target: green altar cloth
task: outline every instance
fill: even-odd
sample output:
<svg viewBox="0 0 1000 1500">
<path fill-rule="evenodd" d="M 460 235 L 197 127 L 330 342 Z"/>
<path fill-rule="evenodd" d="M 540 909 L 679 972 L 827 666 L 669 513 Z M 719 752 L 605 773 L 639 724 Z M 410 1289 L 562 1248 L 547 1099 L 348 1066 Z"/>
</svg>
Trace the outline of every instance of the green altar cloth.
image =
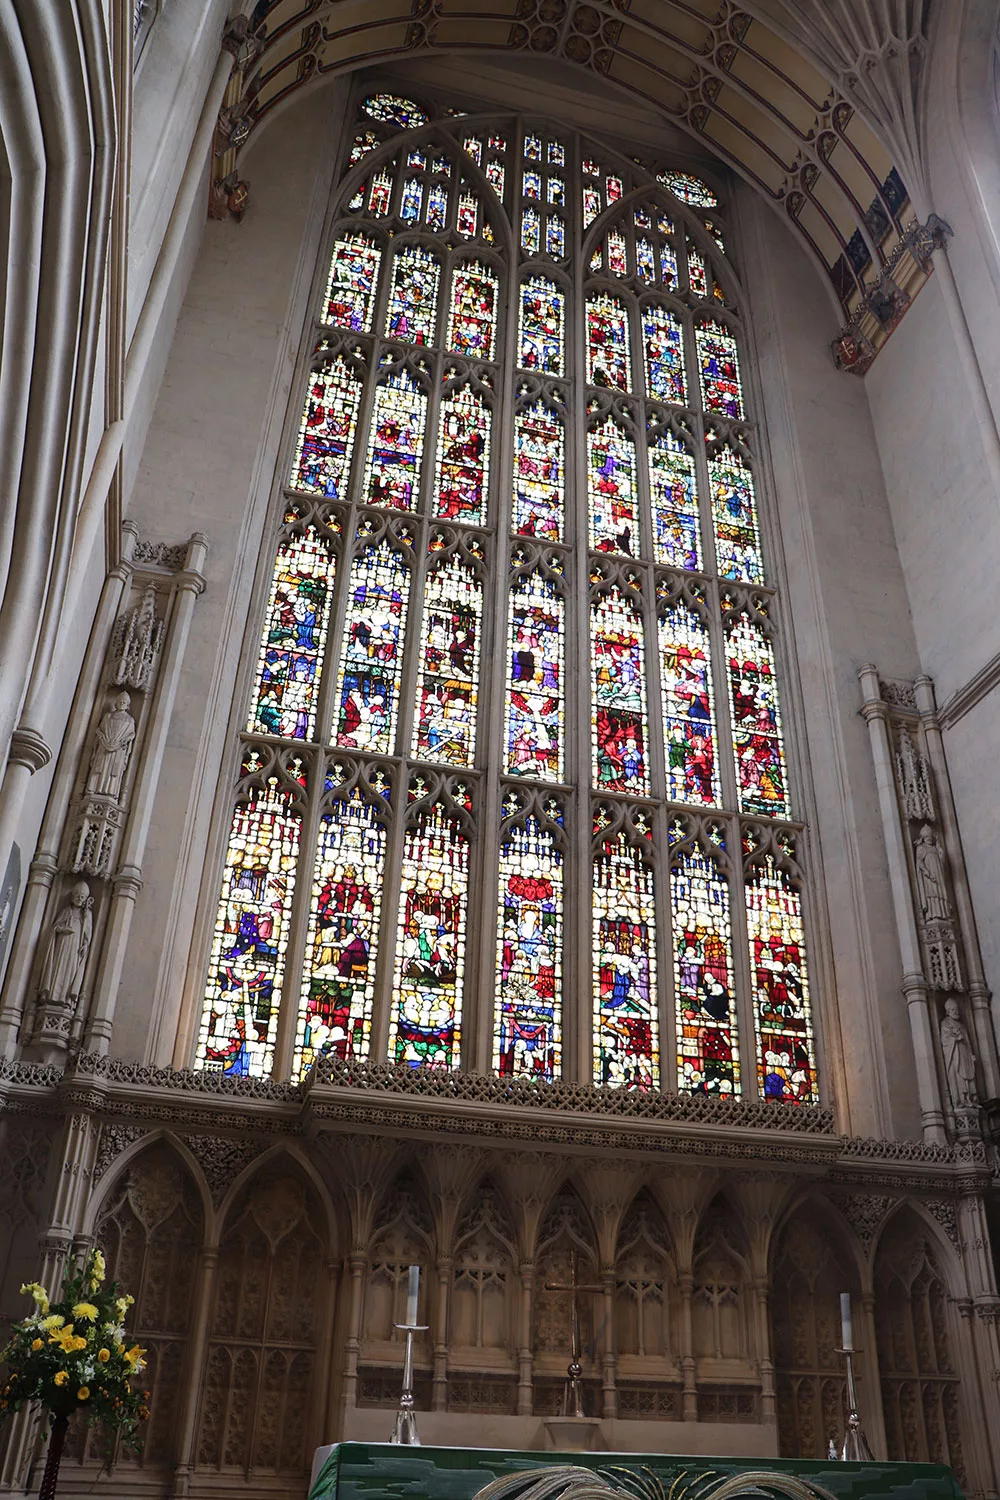
<svg viewBox="0 0 1000 1500">
<path fill-rule="evenodd" d="M 758 1496 L 764 1473 L 774 1478 L 773 1496 L 782 1497 L 781 1476 L 804 1483 L 840 1500 L 864 1500 L 864 1496 L 888 1500 L 963 1500 L 951 1469 L 934 1465 L 884 1462 L 858 1463 L 815 1460 L 745 1459 L 677 1456 L 661 1454 L 568 1453 L 437 1447 L 413 1447 L 347 1442 L 332 1446 L 322 1463 L 310 1493 L 310 1500 L 470 1500 L 491 1481 L 516 1474 L 565 1466 L 605 1472 L 613 1484 L 626 1471 L 637 1479 L 658 1480 L 664 1497 L 679 1499 L 690 1489 L 690 1496 L 708 1497 L 715 1486 L 743 1473 L 754 1476 Z"/>
</svg>

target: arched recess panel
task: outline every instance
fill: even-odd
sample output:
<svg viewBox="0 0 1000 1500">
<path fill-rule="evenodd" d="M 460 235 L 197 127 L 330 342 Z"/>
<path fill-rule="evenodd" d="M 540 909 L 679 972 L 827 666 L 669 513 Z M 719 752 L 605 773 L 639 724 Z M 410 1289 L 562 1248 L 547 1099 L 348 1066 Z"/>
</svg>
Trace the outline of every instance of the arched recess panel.
<svg viewBox="0 0 1000 1500">
<path fill-rule="evenodd" d="M 534 1385 L 533 1408 L 536 1415 L 551 1416 L 558 1414 L 564 1393 L 569 1352 L 572 1345 L 572 1295 L 566 1291 L 574 1273 L 578 1282 L 589 1287 L 596 1284 L 598 1257 L 590 1218 L 576 1194 L 569 1186 L 556 1195 L 540 1228 L 535 1264 L 533 1316 Z M 600 1348 L 609 1331 L 603 1328 L 596 1296 L 582 1293 L 578 1296 L 580 1354 L 586 1411 L 599 1410 Z"/>
</svg>

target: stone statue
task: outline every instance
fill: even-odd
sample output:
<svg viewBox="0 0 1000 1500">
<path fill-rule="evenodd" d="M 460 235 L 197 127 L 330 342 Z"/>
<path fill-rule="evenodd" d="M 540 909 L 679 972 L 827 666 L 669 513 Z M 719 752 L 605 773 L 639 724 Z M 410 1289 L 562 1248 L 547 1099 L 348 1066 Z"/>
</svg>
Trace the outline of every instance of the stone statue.
<svg viewBox="0 0 1000 1500">
<path fill-rule="evenodd" d="M 914 847 L 914 855 L 918 896 L 923 917 L 927 921 L 948 921 L 951 916 L 951 906 L 947 890 L 944 859 L 940 844 L 928 824 L 924 824 Z"/>
<path fill-rule="evenodd" d="M 83 982 L 92 936 L 92 899 L 88 884 L 82 880 L 74 885 L 52 924 L 48 938 L 39 987 L 39 999 L 54 1005 L 72 1005 L 78 998 Z"/>
<path fill-rule="evenodd" d="M 129 711 L 130 701 L 128 693 L 122 692 L 113 701 L 112 707 L 104 714 L 99 723 L 87 781 L 87 791 L 118 800 L 136 734 L 135 720 Z"/>
<path fill-rule="evenodd" d="M 958 1002 L 951 997 L 945 1003 L 945 1013 L 940 1025 L 940 1034 L 949 1092 L 955 1110 L 973 1107 L 978 1103 L 975 1080 L 975 1061 L 964 1024 L 961 1019 Z"/>
</svg>

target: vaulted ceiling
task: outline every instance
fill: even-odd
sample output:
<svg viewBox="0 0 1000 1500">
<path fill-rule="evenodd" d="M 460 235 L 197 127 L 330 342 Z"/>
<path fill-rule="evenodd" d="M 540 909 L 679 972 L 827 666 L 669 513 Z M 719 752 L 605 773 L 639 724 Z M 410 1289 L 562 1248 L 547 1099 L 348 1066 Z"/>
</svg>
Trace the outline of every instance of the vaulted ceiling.
<svg viewBox="0 0 1000 1500">
<path fill-rule="evenodd" d="M 749 0 L 739 7 L 730 0 L 260 0 L 254 14 L 264 42 L 251 117 L 257 122 L 303 84 L 364 65 L 415 57 L 502 53 L 554 58 L 647 101 L 745 177 L 789 216 L 823 264 L 846 311 L 858 305 L 860 284 L 876 276 L 910 211 L 913 176 L 919 171 L 914 118 L 927 0 Z"/>
</svg>

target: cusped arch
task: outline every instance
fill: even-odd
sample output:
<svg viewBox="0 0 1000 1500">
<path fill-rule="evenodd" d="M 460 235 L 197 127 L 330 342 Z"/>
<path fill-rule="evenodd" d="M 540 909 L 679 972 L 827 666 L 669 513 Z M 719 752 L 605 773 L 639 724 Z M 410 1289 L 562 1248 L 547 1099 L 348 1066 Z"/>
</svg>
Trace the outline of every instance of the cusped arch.
<svg viewBox="0 0 1000 1500">
<path fill-rule="evenodd" d="M 162 1144 L 177 1160 L 179 1167 L 188 1174 L 198 1194 L 204 1219 L 207 1243 L 212 1243 L 211 1235 L 216 1215 L 210 1190 L 201 1166 L 185 1141 L 169 1129 L 153 1129 L 131 1141 L 114 1157 L 102 1173 L 86 1204 L 80 1232 L 92 1238 L 105 1207 L 118 1187 L 123 1174 L 148 1151 Z"/>
<path fill-rule="evenodd" d="M 324 1242 L 330 1255 L 337 1256 L 349 1237 L 345 1231 L 346 1207 L 342 1205 L 339 1214 L 333 1195 L 327 1182 L 308 1155 L 292 1142 L 284 1141 L 274 1145 L 245 1165 L 236 1175 L 220 1202 L 215 1217 L 217 1237 L 214 1243 L 218 1243 L 228 1224 L 234 1205 L 250 1181 L 259 1174 L 272 1169 L 284 1159 L 295 1169 L 304 1175 L 315 1192 L 324 1212 Z"/>
</svg>

